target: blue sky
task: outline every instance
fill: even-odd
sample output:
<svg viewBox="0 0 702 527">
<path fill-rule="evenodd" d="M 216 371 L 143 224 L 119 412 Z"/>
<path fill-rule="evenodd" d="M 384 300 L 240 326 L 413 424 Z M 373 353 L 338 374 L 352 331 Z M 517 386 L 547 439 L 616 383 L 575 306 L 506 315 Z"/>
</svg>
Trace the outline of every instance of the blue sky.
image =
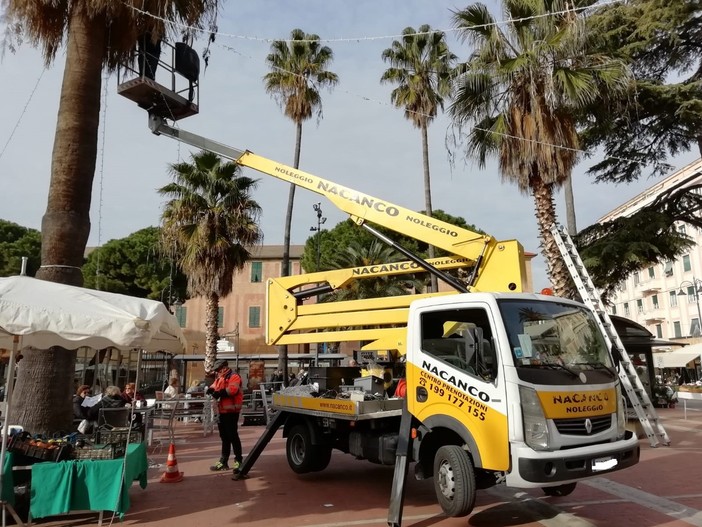
<svg viewBox="0 0 702 527">
<path fill-rule="evenodd" d="M 420 133 L 390 103 L 391 86 L 378 82 L 386 66 L 379 56 L 406 27 L 429 23 L 433 28 L 446 30 L 451 50 L 463 60 L 470 49 L 456 39 L 452 30 L 451 11 L 470 5 L 438 0 L 374 0 L 362 1 L 298 0 L 294 2 L 278 0 L 226 1 L 219 22 L 220 34 L 212 47 L 209 66 L 201 79 L 199 115 L 178 122 L 180 127 L 237 148 L 249 150 L 283 163 L 292 164 L 296 129 L 265 91 L 261 79 L 267 72 L 265 60 L 272 39 L 285 39 L 294 27 L 320 35 L 336 56 L 330 68 L 341 80 L 331 93 L 323 92 L 323 118 L 305 123 L 300 168 L 335 182 L 412 209 L 424 209 Z M 167 166 L 188 157 L 192 148 L 150 133 L 145 112 L 116 93 L 116 76 L 107 79 L 91 213 L 90 246 L 126 236 L 146 226 L 158 224 L 162 201 L 155 190 L 169 181 Z M 59 52 L 56 63 L 42 74 L 43 63 L 38 53 L 26 44 L 15 55 L 6 51 L 0 64 L 0 193 L 4 198 L 0 218 L 39 229 L 47 198 L 53 140 L 65 56 Z M 518 239 L 527 251 L 539 252 L 532 197 L 521 195 L 515 187 L 502 183 L 493 164 L 484 170 L 460 159 L 451 166 L 445 144 L 450 122 L 441 114 L 429 129 L 433 207 L 462 217 L 499 239 Z M 574 183 L 579 228 L 584 228 L 621 203 L 658 181 L 647 178 L 630 185 L 597 185 L 583 173 L 590 166 L 587 159 L 577 167 Z M 255 172 L 249 173 L 260 181 L 255 197 L 263 208 L 262 223 L 266 244 L 282 244 L 288 184 Z M 302 190 L 297 193 L 293 221 L 292 244 L 303 244 L 317 223 L 313 203 L 320 202 L 329 228 L 345 217 L 321 196 Z M 536 291 L 548 285 L 540 254 L 533 262 Z M 677 169 L 697 157 L 694 153 L 672 160 Z M 566 223 L 562 195 L 557 196 L 559 218 Z M 195 47 L 199 52 L 205 46 L 199 41 Z"/>
</svg>

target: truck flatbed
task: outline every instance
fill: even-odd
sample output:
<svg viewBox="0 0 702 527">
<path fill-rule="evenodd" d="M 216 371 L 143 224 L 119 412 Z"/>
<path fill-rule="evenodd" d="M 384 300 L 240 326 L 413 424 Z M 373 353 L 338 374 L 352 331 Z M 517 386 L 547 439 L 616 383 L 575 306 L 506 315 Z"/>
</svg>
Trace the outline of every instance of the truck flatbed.
<svg viewBox="0 0 702 527">
<path fill-rule="evenodd" d="M 356 420 L 375 419 L 381 417 L 402 416 L 403 399 L 383 399 L 364 401 L 356 401 L 348 399 L 334 399 L 301 395 L 286 395 L 282 393 L 273 394 L 272 406 L 274 410 L 291 412 L 320 417 L 331 417 L 339 419 Z"/>
</svg>

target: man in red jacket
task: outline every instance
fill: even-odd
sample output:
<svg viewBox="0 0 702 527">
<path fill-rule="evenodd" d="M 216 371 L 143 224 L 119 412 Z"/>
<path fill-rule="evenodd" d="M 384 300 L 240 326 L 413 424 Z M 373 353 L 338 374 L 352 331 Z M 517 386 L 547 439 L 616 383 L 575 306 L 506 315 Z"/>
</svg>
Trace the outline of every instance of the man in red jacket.
<svg viewBox="0 0 702 527">
<path fill-rule="evenodd" d="M 229 470 L 228 459 L 233 448 L 235 460 L 232 467 L 236 472 L 243 460 L 241 441 L 238 435 L 238 423 L 243 401 L 242 381 L 240 375 L 229 368 L 227 361 L 219 359 L 214 364 L 215 380 L 205 393 L 214 397 L 217 401 L 219 415 L 218 428 L 221 441 L 221 456 L 218 462 L 209 469 L 213 471 Z"/>
</svg>

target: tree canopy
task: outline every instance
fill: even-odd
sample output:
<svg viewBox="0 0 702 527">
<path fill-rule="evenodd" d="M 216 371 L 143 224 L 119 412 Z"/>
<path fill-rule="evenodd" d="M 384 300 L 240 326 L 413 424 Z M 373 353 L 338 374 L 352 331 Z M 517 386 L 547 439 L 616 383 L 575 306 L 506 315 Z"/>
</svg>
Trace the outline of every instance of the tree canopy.
<svg viewBox="0 0 702 527">
<path fill-rule="evenodd" d="M 176 299 L 186 300 L 185 277 L 178 269 L 171 255 L 163 253 L 160 247 L 160 227 L 148 227 L 135 232 L 124 238 L 112 240 L 90 252 L 83 267 L 84 287 L 162 301 L 167 304 Z"/>
<path fill-rule="evenodd" d="M 698 0 L 632 0 L 625 2 L 616 2 L 597 9 L 588 19 L 588 30 L 597 37 L 594 41 L 600 51 L 618 57 L 627 62 L 635 78 L 635 82 L 626 93 L 589 107 L 583 118 L 586 127 L 583 135 L 585 147 L 591 150 L 598 146 L 604 149 L 605 158 L 590 168 L 589 172 L 602 181 L 628 182 L 647 174 L 661 175 L 670 170 L 669 158 L 697 147 L 702 154 L 702 64 L 699 53 L 702 43 L 702 2 Z"/>
<path fill-rule="evenodd" d="M 0 276 L 11 276 L 20 274 L 22 263 L 22 257 L 28 257 L 26 273 L 30 276 L 34 276 L 40 265 L 41 241 L 41 236 L 40 232 L 34 229 L 24 227 L 12 222 L 4 220 L 0 220 Z"/>
</svg>

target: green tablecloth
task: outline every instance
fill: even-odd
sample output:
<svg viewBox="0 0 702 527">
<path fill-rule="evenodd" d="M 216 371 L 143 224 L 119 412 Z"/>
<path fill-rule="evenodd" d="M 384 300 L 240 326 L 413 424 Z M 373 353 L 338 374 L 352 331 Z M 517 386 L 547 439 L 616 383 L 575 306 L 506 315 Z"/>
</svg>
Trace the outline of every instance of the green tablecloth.
<svg viewBox="0 0 702 527">
<path fill-rule="evenodd" d="M 124 459 L 104 460 L 79 460 L 37 463 L 32 466 L 32 476 L 30 509 L 32 517 L 37 518 L 68 513 L 76 510 L 114 511 L 122 516 L 129 508 L 130 502 L 128 490 L 134 480 L 138 479 L 142 488 L 146 488 L 148 466 L 145 443 L 128 444 L 126 459 L 126 470 L 123 484 L 121 476 Z"/>
<path fill-rule="evenodd" d="M 12 468 L 14 465 L 14 458 L 13 453 L 8 451 L 5 455 L 2 480 L 2 489 L 0 489 L 0 499 L 10 504 L 14 505 L 15 501 L 14 490 L 14 478 Z"/>
</svg>

